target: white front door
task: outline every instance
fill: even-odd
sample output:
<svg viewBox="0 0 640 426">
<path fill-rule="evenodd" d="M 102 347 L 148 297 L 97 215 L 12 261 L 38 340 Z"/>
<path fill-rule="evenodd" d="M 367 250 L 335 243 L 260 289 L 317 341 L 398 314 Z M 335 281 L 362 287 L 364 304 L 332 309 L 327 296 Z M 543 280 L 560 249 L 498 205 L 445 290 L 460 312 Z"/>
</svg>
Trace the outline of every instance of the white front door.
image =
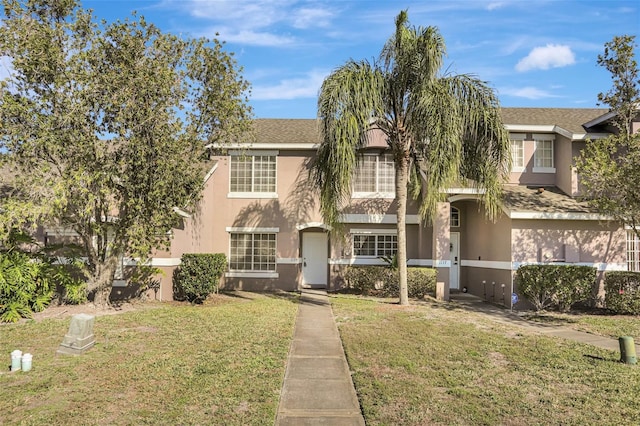
<svg viewBox="0 0 640 426">
<path fill-rule="evenodd" d="M 460 233 L 456 232 L 450 232 L 450 265 L 450 289 L 459 289 L 460 256 Z"/>
<path fill-rule="evenodd" d="M 327 286 L 328 260 L 328 240 L 327 233 L 321 232 L 304 232 L 302 235 L 302 284 L 308 286 Z"/>
</svg>

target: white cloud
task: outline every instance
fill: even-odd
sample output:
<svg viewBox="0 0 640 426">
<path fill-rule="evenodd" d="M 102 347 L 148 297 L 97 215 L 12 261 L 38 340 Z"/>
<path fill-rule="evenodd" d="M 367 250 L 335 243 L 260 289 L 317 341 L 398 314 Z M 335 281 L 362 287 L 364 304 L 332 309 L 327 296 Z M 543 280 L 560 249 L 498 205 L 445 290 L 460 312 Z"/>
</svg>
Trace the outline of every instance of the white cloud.
<svg viewBox="0 0 640 426">
<path fill-rule="evenodd" d="M 335 14 L 331 9 L 326 9 L 316 6 L 311 7 L 295 0 L 219 0 L 213 1 L 183 0 L 167 0 L 164 4 L 168 7 L 178 8 L 185 10 L 192 16 L 211 23 L 208 27 L 206 37 L 219 32 L 222 40 L 260 46 L 279 46 L 293 44 L 296 40 L 292 37 L 281 34 L 289 29 L 296 30 L 307 30 L 312 28 L 329 27 Z"/>
<path fill-rule="evenodd" d="M 508 42 L 500 49 L 500 53 L 506 55 L 510 55 L 515 52 L 521 48 L 526 44 L 530 43 L 527 37 L 521 36 L 509 38 Z"/>
<path fill-rule="evenodd" d="M 543 47 L 536 47 L 524 58 L 519 61 L 515 67 L 517 71 L 522 72 L 534 69 L 541 69 L 545 70 L 551 68 L 564 67 L 575 63 L 575 56 L 568 45 L 562 45 L 548 44 Z"/>
<path fill-rule="evenodd" d="M 504 88 L 499 90 L 499 95 L 506 95 L 510 96 L 536 100 L 537 99 L 550 98 L 559 97 L 559 96 L 537 88 L 528 86 L 530 87 L 514 88 Z"/>
<path fill-rule="evenodd" d="M 311 27 L 329 27 L 330 19 L 333 15 L 331 12 L 325 9 L 313 8 L 301 8 L 294 13 L 292 25 L 296 28 L 301 29 L 305 29 Z"/>
<path fill-rule="evenodd" d="M 192 16 L 213 21 L 231 21 L 242 25 L 247 28 L 262 28 L 273 24 L 286 18 L 286 11 L 291 3 L 290 1 L 256 1 L 228 0 L 207 1 L 189 0 L 191 1 L 178 0 L 171 2 L 177 7 L 183 9 L 187 9 Z"/>
<path fill-rule="evenodd" d="M 253 85 L 251 96 L 252 100 L 288 100 L 302 98 L 315 98 L 328 72 L 315 71 L 311 71 L 303 77 L 280 80 L 278 84 L 271 86 L 267 86 Z"/>
<path fill-rule="evenodd" d="M 209 37 L 213 37 L 217 33 L 220 35 L 215 38 L 228 42 L 233 42 L 256 46 L 270 47 L 277 46 L 286 46 L 294 44 L 297 40 L 295 38 L 288 36 L 282 36 L 267 32 L 257 32 L 249 30 L 243 30 L 237 31 L 230 28 L 221 28 L 214 30 L 213 29 L 202 35 Z"/>
<path fill-rule="evenodd" d="M 492 2 L 487 5 L 486 9 L 490 11 L 501 8 L 502 7 L 505 5 L 503 2 Z"/>
</svg>

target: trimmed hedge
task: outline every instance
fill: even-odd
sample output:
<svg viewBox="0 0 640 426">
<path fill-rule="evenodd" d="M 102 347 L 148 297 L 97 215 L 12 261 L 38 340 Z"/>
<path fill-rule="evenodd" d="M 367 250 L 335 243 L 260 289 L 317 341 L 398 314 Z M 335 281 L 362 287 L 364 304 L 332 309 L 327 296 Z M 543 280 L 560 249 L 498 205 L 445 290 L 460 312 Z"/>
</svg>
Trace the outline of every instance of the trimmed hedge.
<svg viewBox="0 0 640 426">
<path fill-rule="evenodd" d="M 227 263 L 225 254 L 221 253 L 213 254 L 183 254 L 181 258 L 181 264 L 173 273 L 174 294 L 181 298 L 185 298 L 193 303 L 201 303 L 211 294 L 217 291 L 220 278 L 226 269 Z"/>
<path fill-rule="evenodd" d="M 612 271 L 606 273 L 604 282 L 605 290 L 605 305 L 607 309 L 619 314 L 625 314 L 640 315 L 640 272 Z"/>
<path fill-rule="evenodd" d="M 374 295 L 382 297 L 399 297 L 399 292 L 398 271 L 391 268 L 380 266 L 350 266 L 345 270 L 344 277 L 347 284 L 346 289 L 359 294 L 368 295 Z M 436 281 L 436 269 L 428 268 L 409 267 L 407 279 L 409 297 L 422 299 L 425 295 L 435 295 Z"/>
<path fill-rule="evenodd" d="M 588 266 L 564 265 L 524 265 L 517 270 L 515 279 L 521 292 L 534 306 L 538 310 L 554 307 L 562 311 L 568 311 L 575 303 L 588 301 L 593 298 L 592 293 L 596 280 L 596 269 Z"/>
</svg>

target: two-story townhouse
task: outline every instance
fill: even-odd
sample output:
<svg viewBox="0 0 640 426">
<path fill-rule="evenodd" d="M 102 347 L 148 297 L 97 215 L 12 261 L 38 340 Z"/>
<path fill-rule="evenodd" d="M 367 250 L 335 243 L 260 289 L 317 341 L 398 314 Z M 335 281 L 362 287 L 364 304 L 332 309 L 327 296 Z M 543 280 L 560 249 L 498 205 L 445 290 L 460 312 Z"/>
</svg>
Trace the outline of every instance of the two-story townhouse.
<svg viewBox="0 0 640 426">
<path fill-rule="evenodd" d="M 178 265 L 181 254 L 191 252 L 223 252 L 229 257 L 229 269 L 223 279 L 223 287 L 250 290 L 294 290 L 304 287 L 322 287 L 334 291 L 343 285 L 342 274 L 346 265 L 384 265 L 379 257 L 394 254 L 397 248 L 393 163 L 382 137 L 378 138 L 365 150 L 352 186 L 352 199 L 343 209 L 342 226 L 338 234 L 323 223 L 312 182 L 308 182 L 308 170 L 320 141 L 317 121 L 301 119 L 258 119 L 255 123 L 255 140 L 212 147 L 215 164 L 207 176 L 203 197 L 191 213 L 176 209 L 183 217 L 183 228 L 175 229 L 171 251 L 154 259 L 154 264 L 166 269 L 161 295 L 164 300 L 171 297 L 171 269 Z M 493 301 L 510 305 L 514 273 L 521 264 L 557 262 L 592 265 L 602 271 L 637 267 L 638 245 L 631 233 L 628 241 L 624 226 L 608 219 L 577 200 L 580 187 L 574 164 L 587 139 L 607 136 L 611 130 L 606 123 L 611 117 L 602 109 L 504 108 L 501 113 L 512 140 L 513 170 L 504 188 L 505 195 L 500 216 L 493 223 L 486 219 L 477 191 L 469 188 L 448 188 L 446 202 L 441 203 L 433 224 L 423 224 L 413 203 L 409 205 L 407 215 L 408 253 L 409 265 L 434 267 L 438 269 L 438 279 L 451 289 L 464 290 Z"/>
</svg>

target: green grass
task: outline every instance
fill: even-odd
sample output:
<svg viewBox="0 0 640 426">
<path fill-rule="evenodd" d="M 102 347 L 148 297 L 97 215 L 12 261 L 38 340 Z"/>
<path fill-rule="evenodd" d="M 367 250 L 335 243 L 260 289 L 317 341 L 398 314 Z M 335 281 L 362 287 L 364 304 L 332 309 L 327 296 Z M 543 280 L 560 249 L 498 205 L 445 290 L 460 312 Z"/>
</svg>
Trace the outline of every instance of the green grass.
<svg viewBox="0 0 640 426">
<path fill-rule="evenodd" d="M 601 425 L 626 424 L 632 419 L 640 419 L 640 367 L 619 363 L 618 353 L 542 335 L 491 321 L 478 314 L 435 302 L 405 307 L 347 296 L 335 296 L 331 300 L 365 419 L 368 425 L 415 425 L 432 424 L 455 425 L 527 425 L 534 424 Z"/>
<path fill-rule="evenodd" d="M 0 424 L 51 425 L 87 424 L 104 425 L 133 424 L 173 425 L 200 424 L 272 424 L 275 418 L 297 307 L 297 299 L 292 296 L 255 295 L 244 293 L 243 297 L 229 298 L 227 303 L 211 306 L 167 305 L 116 315 L 96 317 L 94 328 L 97 345 L 80 356 L 56 355 L 56 351 L 69 326 L 70 320 L 55 319 L 0 326 L 0 347 L 6 358 L 6 367 L 0 375 Z M 9 373 L 10 352 L 15 349 L 33 353 L 33 369 L 29 372 Z"/>
<path fill-rule="evenodd" d="M 635 341 L 640 343 L 640 316 L 622 315 L 614 315 L 575 313 L 541 312 L 534 312 L 523 315 L 523 317 L 534 322 L 564 326 L 599 335 L 615 338 L 622 336 L 629 336 L 633 337 Z"/>
</svg>

